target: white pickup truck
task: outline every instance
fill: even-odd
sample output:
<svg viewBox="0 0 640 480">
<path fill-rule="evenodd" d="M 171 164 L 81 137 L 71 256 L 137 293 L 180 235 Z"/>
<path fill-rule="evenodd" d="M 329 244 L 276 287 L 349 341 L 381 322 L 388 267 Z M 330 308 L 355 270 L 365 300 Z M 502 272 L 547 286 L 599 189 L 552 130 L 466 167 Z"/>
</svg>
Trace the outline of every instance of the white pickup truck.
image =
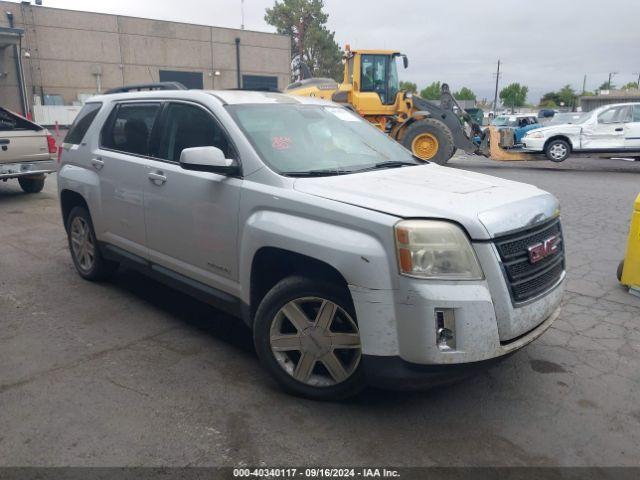
<svg viewBox="0 0 640 480">
<path fill-rule="evenodd" d="M 38 193 L 43 189 L 46 174 L 56 172 L 56 162 L 55 157 L 57 152 L 56 141 L 45 128 L 1 107 L 0 108 L 0 180 L 5 181 L 16 178 L 25 193 Z"/>
</svg>

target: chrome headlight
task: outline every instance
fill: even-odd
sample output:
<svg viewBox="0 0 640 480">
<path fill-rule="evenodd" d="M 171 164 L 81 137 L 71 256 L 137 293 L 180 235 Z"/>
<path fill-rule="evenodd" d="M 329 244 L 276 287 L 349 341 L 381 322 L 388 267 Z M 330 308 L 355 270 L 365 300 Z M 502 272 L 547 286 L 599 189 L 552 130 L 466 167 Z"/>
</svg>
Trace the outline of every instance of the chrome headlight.
<svg viewBox="0 0 640 480">
<path fill-rule="evenodd" d="M 400 221 L 395 227 L 395 233 L 398 261 L 400 273 L 407 276 L 423 278 L 454 280 L 478 280 L 483 278 L 483 274 L 475 253 L 465 233 L 457 225 L 443 221 L 420 220 Z"/>
<path fill-rule="evenodd" d="M 531 138 L 541 139 L 545 138 L 545 137 L 544 133 L 538 132 L 536 132 L 535 130 L 529 132 L 525 135 L 526 137 Z"/>
</svg>

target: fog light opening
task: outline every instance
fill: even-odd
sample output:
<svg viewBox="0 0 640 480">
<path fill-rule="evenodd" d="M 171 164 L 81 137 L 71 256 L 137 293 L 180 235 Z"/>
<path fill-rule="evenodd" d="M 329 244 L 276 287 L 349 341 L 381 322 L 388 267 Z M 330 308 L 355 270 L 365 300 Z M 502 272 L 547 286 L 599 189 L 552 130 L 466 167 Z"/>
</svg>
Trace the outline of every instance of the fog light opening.
<svg viewBox="0 0 640 480">
<path fill-rule="evenodd" d="M 439 308 L 435 310 L 436 344 L 441 351 L 448 351 L 455 350 L 456 346 L 455 331 L 455 320 L 454 309 Z"/>
</svg>

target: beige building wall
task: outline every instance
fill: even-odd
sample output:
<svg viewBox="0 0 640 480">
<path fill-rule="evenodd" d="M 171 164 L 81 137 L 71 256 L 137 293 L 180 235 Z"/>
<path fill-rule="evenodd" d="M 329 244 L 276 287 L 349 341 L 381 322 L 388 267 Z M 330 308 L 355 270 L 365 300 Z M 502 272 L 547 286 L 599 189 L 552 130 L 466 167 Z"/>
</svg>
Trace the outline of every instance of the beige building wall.
<svg viewBox="0 0 640 480">
<path fill-rule="evenodd" d="M 25 30 L 22 46 L 22 59 L 29 104 L 33 103 L 34 95 L 53 94 L 63 96 L 66 105 L 78 100 L 78 95 L 98 93 L 98 73 L 102 91 L 129 84 L 158 82 L 160 70 L 202 72 L 205 89 L 237 88 L 237 80 L 235 39 L 240 37 L 240 70 L 242 75 L 262 75 L 278 77 L 278 89 L 284 89 L 290 80 L 290 40 L 288 36 L 258 32 L 59 9 L 0 1 L 0 27 L 9 27 L 5 12 L 10 11 L 14 16 L 14 27 Z M 12 49 L 0 50 L 0 105 L 20 111 L 15 64 Z"/>
</svg>

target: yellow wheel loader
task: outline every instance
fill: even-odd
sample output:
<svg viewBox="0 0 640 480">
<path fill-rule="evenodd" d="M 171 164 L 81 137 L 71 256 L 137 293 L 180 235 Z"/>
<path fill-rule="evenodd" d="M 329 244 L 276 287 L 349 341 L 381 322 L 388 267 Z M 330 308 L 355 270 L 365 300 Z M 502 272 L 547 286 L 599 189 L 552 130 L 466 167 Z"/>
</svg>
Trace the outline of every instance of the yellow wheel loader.
<svg viewBox="0 0 640 480">
<path fill-rule="evenodd" d="M 300 79 L 287 87 L 286 92 L 294 95 L 318 97 L 347 105 L 378 128 L 386 133 L 410 150 L 419 158 L 445 164 L 459 148 L 469 153 L 482 153 L 472 139 L 476 135 L 481 135 L 480 128 L 459 105 L 451 94 L 448 85 L 443 85 L 439 105 L 425 100 L 416 95 L 400 90 L 399 85 L 397 61 L 401 58 L 405 69 L 409 66 L 407 56 L 397 51 L 377 50 L 351 50 L 347 44 L 344 59 L 344 75 L 342 84 L 328 78 L 310 78 L 308 67 L 300 62 L 294 65 Z"/>
</svg>

